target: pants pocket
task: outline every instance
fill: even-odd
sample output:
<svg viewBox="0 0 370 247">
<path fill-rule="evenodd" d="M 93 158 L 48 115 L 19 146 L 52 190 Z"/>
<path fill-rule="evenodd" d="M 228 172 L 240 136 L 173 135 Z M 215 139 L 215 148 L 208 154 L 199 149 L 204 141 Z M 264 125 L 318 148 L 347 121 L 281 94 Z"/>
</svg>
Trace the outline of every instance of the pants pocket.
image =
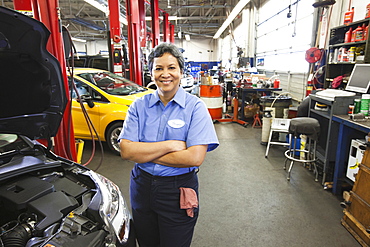
<svg viewBox="0 0 370 247">
<path fill-rule="evenodd" d="M 197 194 L 195 190 L 191 188 L 180 187 L 180 208 L 186 210 L 188 216 L 190 217 L 194 217 L 194 210 L 198 208 L 198 198 Z"/>
</svg>

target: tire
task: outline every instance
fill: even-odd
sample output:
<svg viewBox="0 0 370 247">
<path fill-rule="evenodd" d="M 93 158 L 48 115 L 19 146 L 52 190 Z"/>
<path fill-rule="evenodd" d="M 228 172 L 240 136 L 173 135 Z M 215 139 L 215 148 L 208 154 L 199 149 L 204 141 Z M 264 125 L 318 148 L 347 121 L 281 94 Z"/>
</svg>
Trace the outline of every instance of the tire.
<svg viewBox="0 0 370 247">
<path fill-rule="evenodd" d="M 112 152 L 118 155 L 120 155 L 120 149 L 119 144 L 117 141 L 118 137 L 121 132 L 123 124 L 123 122 L 119 122 L 115 123 L 109 127 L 106 133 L 106 141 L 109 148 Z"/>
</svg>

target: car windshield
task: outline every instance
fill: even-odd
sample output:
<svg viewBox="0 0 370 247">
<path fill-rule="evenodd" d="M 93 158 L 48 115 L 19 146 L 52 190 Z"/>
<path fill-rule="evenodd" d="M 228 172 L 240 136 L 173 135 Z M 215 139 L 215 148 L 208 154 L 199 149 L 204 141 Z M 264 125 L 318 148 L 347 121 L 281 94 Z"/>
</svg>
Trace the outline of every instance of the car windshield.
<svg viewBox="0 0 370 247">
<path fill-rule="evenodd" d="M 113 73 L 106 71 L 100 71 L 96 72 L 81 73 L 77 75 L 87 80 L 96 85 L 103 90 L 108 93 L 114 95 L 128 95 L 146 91 L 147 89 L 135 83 Z"/>
</svg>

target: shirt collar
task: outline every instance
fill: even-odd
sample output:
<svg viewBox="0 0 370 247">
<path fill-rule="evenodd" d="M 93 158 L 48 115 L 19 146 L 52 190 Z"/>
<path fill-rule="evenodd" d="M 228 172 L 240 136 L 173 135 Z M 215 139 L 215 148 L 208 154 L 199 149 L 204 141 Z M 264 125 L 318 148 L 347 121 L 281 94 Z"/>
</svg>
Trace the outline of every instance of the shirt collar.
<svg viewBox="0 0 370 247">
<path fill-rule="evenodd" d="M 185 108 L 185 105 L 186 91 L 180 86 L 174 97 L 171 101 L 173 101 L 175 102 L 183 108 Z M 158 102 L 160 102 L 160 98 L 158 94 L 158 91 L 156 90 L 151 98 L 149 103 L 149 107 L 151 107 L 157 103 Z"/>
</svg>

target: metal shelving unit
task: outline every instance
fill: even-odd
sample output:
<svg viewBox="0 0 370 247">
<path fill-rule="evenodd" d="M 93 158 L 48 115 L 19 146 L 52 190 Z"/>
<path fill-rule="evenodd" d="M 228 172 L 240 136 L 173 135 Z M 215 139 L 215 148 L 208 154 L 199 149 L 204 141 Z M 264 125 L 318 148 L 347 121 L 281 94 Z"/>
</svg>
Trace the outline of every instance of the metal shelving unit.
<svg viewBox="0 0 370 247">
<path fill-rule="evenodd" d="M 349 76 L 353 68 L 355 63 L 370 63 L 370 50 L 369 39 L 370 35 L 367 35 L 366 40 L 354 42 L 345 43 L 344 40 L 346 32 L 352 28 L 352 30 L 358 27 L 363 25 L 368 26 L 370 23 L 370 17 L 359 21 L 353 22 L 348 25 L 343 25 L 332 28 L 330 32 L 329 51 L 337 49 L 341 47 L 348 49 L 351 47 L 357 47 L 364 46 L 364 59 L 359 61 L 359 60 L 352 62 L 336 62 L 330 61 L 331 52 L 328 52 L 326 71 L 325 77 L 324 88 L 329 88 L 331 83 L 333 79 L 339 76 L 347 75 Z M 345 84 L 347 82 L 344 80 Z"/>
<path fill-rule="evenodd" d="M 347 114 L 348 106 L 353 103 L 355 96 L 347 97 L 334 97 L 332 100 L 319 97 L 311 94 L 310 96 L 309 111 L 309 117 L 315 118 L 319 121 L 320 125 L 320 137 L 318 142 L 317 155 L 319 161 L 323 163 L 323 170 L 322 185 L 329 180 L 331 183 L 334 168 L 335 164 L 335 158 L 338 140 L 338 136 L 339 126 L 333 123 L 333 115 L 343 115 Z M 317 103 L 327 105 L 327 110 L 324 111 L 315 109 L 315 106 Z"/>
</svg>

